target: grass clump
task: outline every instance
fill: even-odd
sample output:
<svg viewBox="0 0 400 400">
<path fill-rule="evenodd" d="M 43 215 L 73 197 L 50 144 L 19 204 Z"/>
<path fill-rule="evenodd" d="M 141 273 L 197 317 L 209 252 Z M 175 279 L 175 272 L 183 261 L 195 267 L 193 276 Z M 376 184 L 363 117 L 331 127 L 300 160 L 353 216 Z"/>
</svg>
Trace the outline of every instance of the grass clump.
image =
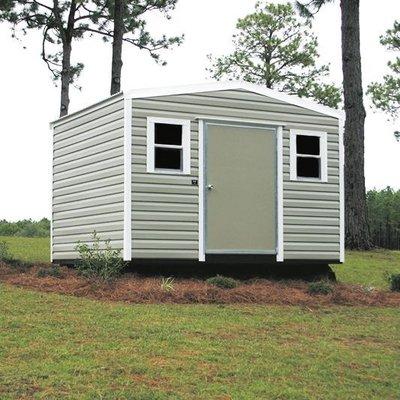
<svg viewBox="0 0 400 400">
<path fill-rule="evenodd" d="M 311 294 L 319 294 L 326 295 L 332 292 L 333 290 L 333 285 L 326 281 L 317 281 L 315 282 L 310 282 L 308 285 L 308 292 Z"/>
<path fill-rule="evenodd" d="M 32 262 L 18 260 L 12 255 L 9 249 L 9 245 L 6 241 L 2 240 L 4 241 L 0 241 L 0 262 L 6 263 L 8 266 L 19 269 L 19 270 L 24 271 L 28 269 L 33 266 Z"/>
<path fill-rule="evenodd" d="M 9 248 L 8 244 L 4 241 L 0 241 L 0 261 L 5 262 L 7 262 L 13 259 L 13 258 L 9 250 Z"/>
<path fill-rule="evenodd" d="M 400 291 L 400 273 L 392 273 L 394 274 L 389 274 L 387 275 L 387 279 L 389 283 L 390 289 L 392 291 Z"/>
<path fill-rule="evenodd" d="M 235 288 L 240 285 L 240 282 L 230 277 L 220 276 L 222 275 L 217 275 L 217 276 L 209 278 L 205 281 L 209 284 L 221 288 L 226 289 L 230 289 Z"/>
<path fill-rule="evenodd" d="M 95 230 L 92 235 L 93 239 L 93 242 L 91 246 L 84 243 L 78 242 L 74 249 L 79 253 L 80 258 L 77 264 L 77 271 L 84 276 L 91 278 L 97 278 L 106 281 L 111 281 L 120 275 L 125 265 L 124 261 L 121 257 L 120 250 L 112 248 L 110 240 L 105 240 L 103 247 L 99 236 Z"/>
<path fill-rule="evenodd" d="M 166 277 L 162 277 L 161 284 L 161 289 L 166 292 L 170 292 L 174 290 L 174 278 L 170 277 L 164 278 Z"/>
<path fill-rule="evenodd" d="M 63 276 L 59 266 L 58 265 L 54 265 L 49 268 L 40 268 L 37 273 L 37 276 L 41 278 L 49 277 L 62 278 Z"/>
</svg>

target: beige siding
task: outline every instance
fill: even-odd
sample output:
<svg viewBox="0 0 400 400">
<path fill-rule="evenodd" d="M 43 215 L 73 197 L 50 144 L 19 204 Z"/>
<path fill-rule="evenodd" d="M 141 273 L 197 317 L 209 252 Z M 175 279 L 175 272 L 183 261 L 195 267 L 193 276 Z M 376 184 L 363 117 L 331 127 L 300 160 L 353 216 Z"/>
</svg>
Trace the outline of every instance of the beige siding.
<svg viewBox="0 0 400 400">
<path fill-rule="evenodd" d="M 122 96 L 116 96 L 104 102 L 54 123 L 53 150 L 53 170 L 52 255 L 54 260 L 65 260 L 78 258 L 74 248 L 77 241 L 90 243 L 92 231 L 96 230 L 102 239 L 110 239 L 114 248 L 123 249 L 123 184 L 124 180 L 123 171 L 123 136 L 124 132 L 123 123 L 123 101 Z"/>
<path fill-rule="evenodd" d="M 284 216 L 284 259 L 339 260 L 339 140 L 337 119 L 260 95 L 240 90 L 228 90 L 215 92 L 157 97 L 133 100 L 132 177 L 132 254 L 134 258 L 187 258 L 198 259 L 198 188 L 191 185 L 191 180 L 198 177 L 198 117 L 239 118 L 276 122 L 281 122 L 285 125 L 283 138 Z M 191 176 L 186 176 L 151 174 L 146 173 L 146 120 L 147 116 L 187 119 L 191 119 Z M 320 130 L 328 132 L 328 183 L 291 182 L 289 178 L 289 129 L 301 129 Z"/>
<path fill-rule="evenodd" d="M 150 111 L 138 111 L 137 107 L 142 101 L 133 101 L 132 138 L 132 258 L 165 258 L 196 259 L 198 255 L 198 187 L 191 184 L 191 180 L 198 177 L 198 124 L 195 120 L 191 122 L 191 175 L 187 176 L 146 173 L 146 116 L 158 116 L 158 112 Z"/>
<path fill-rule="evenodd" d="M 289 173 L 290 167 L 289 163 L 290 153 L 289 140 L 290 134 L 289 129 L 284 129 L 283 136 L 284 206 L 284 259 L 304 259 L 339 260 L 340 256 L 339 239 L 340 229 L 339 224 L 340 220 L 339 201 L 339 155 L 338 122 L 333 120 L 334 126 L 326 126 L 324 130 L 328 132 L 328 182 L 321 183 L 290 181 Z"/>
</svg>

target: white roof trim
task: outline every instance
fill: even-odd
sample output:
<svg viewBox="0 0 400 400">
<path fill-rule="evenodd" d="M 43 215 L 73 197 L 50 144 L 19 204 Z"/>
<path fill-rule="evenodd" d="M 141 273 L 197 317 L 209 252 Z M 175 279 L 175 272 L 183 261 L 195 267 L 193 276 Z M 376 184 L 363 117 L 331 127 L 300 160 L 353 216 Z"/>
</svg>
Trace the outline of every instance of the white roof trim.
<svg viewBox="0 0 400 400">
<path fill-rule="evenodd" d="M 327 107 L 305 98 L 300 98 L 296 96 L 287 94 L 267 88 L 263 86 L 239 81 L 233 81 L 231 82 L 212 82 L 181 86 L 174 86 L 161 88 L 159 87 L 143 89 L 136 89 L 124 92 L 125 97 L 130 98 L 144 98 L 162 96 L 196 93 L 226 90 L 244 90 L 265 96 L 300 107 L 329 116 L 336 118 L 342 118 L 343 114 L 341 111 Z"/>
</svg>

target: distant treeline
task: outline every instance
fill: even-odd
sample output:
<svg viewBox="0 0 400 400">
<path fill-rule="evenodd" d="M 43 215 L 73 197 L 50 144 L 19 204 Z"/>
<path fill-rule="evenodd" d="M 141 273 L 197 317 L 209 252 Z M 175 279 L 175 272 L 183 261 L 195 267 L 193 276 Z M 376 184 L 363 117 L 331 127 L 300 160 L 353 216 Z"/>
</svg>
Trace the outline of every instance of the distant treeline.
<svg viewBox="0 0 400 400">
<path fill-rule="evenodd" d="M 400 190 L 395 191 L 390 186 L 385 189 L 380 191 L 374 190 L 367 191 L 367 198 L 368 214 L 371 237 L 374 245 L 380 247 L 399 250 L 400 248 Z"/>
<path fill-rule="evenodd" d="M 39 221 L 34 221 L 30 219 L 26 219 L 15 222 L 9 222 L 5 220 L 0 220 L 0 236 L 11 236 L 34 237 L 50 237 L 50 221 L 46 218 L 44 218 Z"/>
</svg>

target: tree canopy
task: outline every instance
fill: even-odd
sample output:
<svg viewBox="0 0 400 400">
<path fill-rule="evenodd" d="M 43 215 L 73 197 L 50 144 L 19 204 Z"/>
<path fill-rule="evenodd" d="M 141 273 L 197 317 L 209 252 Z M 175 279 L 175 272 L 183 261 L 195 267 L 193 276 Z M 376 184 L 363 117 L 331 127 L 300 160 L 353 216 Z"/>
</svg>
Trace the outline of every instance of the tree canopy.
<svg viewBox="0 0 400 400">
<path fill-rule="evenodd" d="M 86 35 L 100 34 L 106 42 L 114 37 L 113 23 L 115 0 L 0 0 L 0 21 L 9 21 L 12 25 L 12 34 L 15 38 L 18 34 L 17 27 L 24 35 L 30 30 L 38 30 L 42 32 L 41 56 L 51 73 L 54 81 L 61 80 L 61 93 L 60 116 L 67 115 L 69 106 L 69 85 L 75 84 L 84 66 L 81 62 L 71 64 L 72 45 L 74 41 L 82 39 Z M 121 26 L 123 40 L 141 49 L 148 51 L 152 58 L 159 62 L 166 63 L 159 58 L 158 50 L 167 48 L 173 44 L 179 44 L 182 40 L 182 36 L 169 38 L 164 35 L 158 38 L 153 38 L 146 25 L 145 14 L 153 10 L 163 11 L 169 19 L 168 11 L 174 8 L 177 0 L 124 0 L 123 26 Z"/>
<path fill-rule="evenodd" d="M 111 94 L 118 93 L 120 89 L 122 63 L 122 46 L 123 42 L 127 43 L 147 52 L 158 63 L 165 65 L 166 61 L 161 59 L 159 51 L 175 45 L 180 45 L 183 40 L 183 35 L 170 37 L 163 35 L 157 38 L 153 37 L 148 28 L 146 18 L 149 12 L 156 11 L 161 12 L 167 19 L 171 19 L 170 13 L 175 7 L 178 0 L 92 0 L 97 4 L 99 9 L 105 9 L 107 15 L 98 22 L 100 22 L 96 28 L 90 30 L 101 35 L 105 41 L 112 40 L 113 42 L 112 65 Z"/>
<path fill-rule="evenodd" d="M 390 51 L 394 52 L 397 55 L 394 60 L 387 63 L 390 73 L 383 76 L 383 82 L 375 82 L 369 85 L 368 92 L 371 96 L 374 106 L 378 109 L 383 111 L 388 114 L 390 118 L 395 119 L 399 117 L 400 113 L 400 20 L 394 22 L 393 28 L 386 31 L 386 34 L 381 36 L 380 43 Z M 400 132 L 395 132 L 396 138 L 400 141 Z"/>
<path fill-rule="evenodd" d="M 208 69 L 212 77 L 218 80 L 225 78 L 232 80 L 242 80 L 262 85 L 302 97 L 313 97 L 317 102 L 336 108 L 341 101 L 341 91 L 334 85 L 323 81 L 329 72 L 329 65 L 317 65 L 318 55 L 318 42 L 316 37 L 311 31 L 311 19 L 298 16 L 291 3 L 281 4 L 265 3 L 257 2 L 254 13 L 238 20 L 236 27 L 238 32 L 233 36 L 234 51 L 230 54 L 215 58 L 209 55 L 212 65 Z"/>
</svg>

